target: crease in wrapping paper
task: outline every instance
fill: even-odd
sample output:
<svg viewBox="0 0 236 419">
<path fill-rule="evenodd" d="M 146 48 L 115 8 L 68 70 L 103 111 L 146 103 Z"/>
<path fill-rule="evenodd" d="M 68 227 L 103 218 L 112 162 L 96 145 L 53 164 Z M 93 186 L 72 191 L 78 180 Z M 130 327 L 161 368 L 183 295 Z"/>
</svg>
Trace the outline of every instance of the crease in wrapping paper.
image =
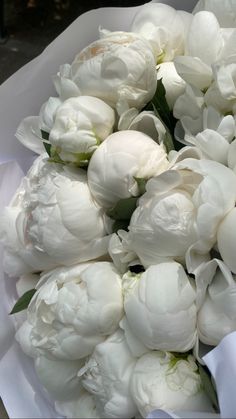
<svg viewBox="0 0 236 419">
<path fill-rule="evenodd" d="M 56 95 L 52 82 L 52 76 L 57 73 L 60 65 L 72 61 L 77 52 L 94 40 L 98 38 L 98 26 L 113 30 L 129 30 L 129 25 L 139 6 L 130 8 L 105 8 L 88 12 L 78 18 L 53 42 L 47 47 L 43 53 L 21 69 L 0 86 L 0 210 L 8 203 L 18 185 L 23 174 L 31 165 L 35 157 L 33 153 L 22 146 L 14 137 L 18 125 L 24 117 L 38 114 L 41 106 L 51 95 Z M 18 322 L 8 315 L 16 294 L 14 280 L 5 276 L 0 263 L 0 294 L 6 296 L 0 304 L 0 394 L 11 418 L 46 418 L 50 417 L 59 418 L 53 407 L 53 403 L 47 395 L 38 381 L 33 366 L 33 361 L 21 351 L 18 344 L 14 341 L 15 327 Z M 220 383 L 219 377 L 222 372 L 218 367 L 219 359 L 221 368 L 224 368 L 223 356 L 226 349 L 225 344 L 222 351 L 215 353 L 220 345 L 205 357 L 206 364 L 209 360 L 209 367 L 215 375 L 217 387 L 220 394 L 220 404 L 224 398 L 224 384 L 227 378 L 226 373 L 224 383 Z M 177 8 L 192 12 L 191 11 L 198 0 L 162 0 L 162 2 Z M 150 418 L 179 417 L 184 412 L 165 412 L 160 410 L 150 414 Z M 236 350 L 235 335 L 231 346 Z M 188 417 L 197 417 L 191 411 Z M 0 260 L 2 260 L 2 247 L 0 247 Z M 236 412 L 236 406 L 231 406 L 231 410 Z M 209 418 L 218 416 L 207 415 Z M 231 369 L 230 363 L 227 370 Z"/>
</svg>

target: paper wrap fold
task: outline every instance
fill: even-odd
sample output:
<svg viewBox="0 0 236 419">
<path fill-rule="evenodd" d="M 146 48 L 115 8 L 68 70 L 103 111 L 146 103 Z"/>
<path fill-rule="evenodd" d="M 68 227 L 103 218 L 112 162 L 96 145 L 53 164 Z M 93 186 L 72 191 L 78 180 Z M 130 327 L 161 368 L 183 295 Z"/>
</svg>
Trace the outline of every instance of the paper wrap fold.
<svg viewBox="0 0 236 419">
<path fill-rule="evenodd" d="M 72 61 L 76 53 L 98 37 L 98 26 L 113 30 L 129 30 L 130 23 L 138 7 L 131 8 L 109 8 L 99 9 L 86 13 L 80 17 L 52 43 L 48 46 L 41 55 L 26 65 L 0 86 L 0 210 L 8 203 L 18 185 L 23 174 L 30 166 L 35 157 L 33 153 L 23 147 L 14 136 L 18 125 L 23 118 L 30 115 L 37 115 L 41 106 L 50 96 L 55 94 L 52 82 L 52 76 L 57 73 L 60 65 Z M 14 339 L 17 316 L 8 316 L 16 298 L 15 280 L 7 278 L 4 274 L 0 263 L 0 291 L 1 295 L 0 316 L 0 393 L 10 418 L 59 418 L 54 409 L 53 404 L 38 381 L 33 366 L 32 360 L 25 356 Z M 204 360 L 215 377 L 221 409 L 221 417 L 236 417 L 236 400 L 234 393 L 236 374 L 236 332 L 224 339 L 219 346 L 205 356 Z M 210 417 L 218 417 L 213 415 L 203 416 L 197 416 L 190 412 L 174 412 L 164 412 L 159 410 L 150 414 L 149 418 L 172 417 Z M 162 0 L 162 2 L 183 10 L 191 11 L 197 0 Z M 2 247 L 0 247 L 0 261 L 2 260 Z"/>
</svg>

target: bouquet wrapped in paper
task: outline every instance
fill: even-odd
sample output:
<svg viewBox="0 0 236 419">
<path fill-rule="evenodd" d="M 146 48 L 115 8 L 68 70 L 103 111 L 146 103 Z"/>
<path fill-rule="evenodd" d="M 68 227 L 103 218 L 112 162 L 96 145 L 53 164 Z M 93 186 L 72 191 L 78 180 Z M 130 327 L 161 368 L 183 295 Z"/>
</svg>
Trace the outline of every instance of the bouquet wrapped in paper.
<svg viewBox="0 0 236 419">
<path fill-rule="evenodd" d="M 236 148 L 236 6 L 232 1 L 152 2 L 136 8 L 124 9 L 100 9 L 81 16 L 37 58 L 14 75 L 0 87 L 1 173 L 1 213 L 0 217 L 1 269 L 0 288 L 2 292 L 0 346 L 0 394 L 11 417 L 121 418 L 204 417 L 236 417 L 236 407 L 234 394 L 236 337 L 236 264 L 235 260 Z"/>
</svg>

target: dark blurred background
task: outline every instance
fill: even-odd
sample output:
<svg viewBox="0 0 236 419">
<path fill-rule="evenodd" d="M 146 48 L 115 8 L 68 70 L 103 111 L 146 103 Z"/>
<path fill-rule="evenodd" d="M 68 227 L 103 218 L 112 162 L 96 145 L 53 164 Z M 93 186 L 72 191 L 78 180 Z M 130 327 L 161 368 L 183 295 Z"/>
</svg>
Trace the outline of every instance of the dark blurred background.
<svg viewBox="0 0 236 419">
<path fill-rule="evenodd" d="M 81 14 L 92 9 L 102 7 L 120 7 L 135 6 L 146 2 L 148 0 L 88 0 L 84 1 L 76 0 L 0 0 L 0 84 L 23 65 L 42 52 L 43 49 L 54 39 L 75 19 Z"/>
</svg>

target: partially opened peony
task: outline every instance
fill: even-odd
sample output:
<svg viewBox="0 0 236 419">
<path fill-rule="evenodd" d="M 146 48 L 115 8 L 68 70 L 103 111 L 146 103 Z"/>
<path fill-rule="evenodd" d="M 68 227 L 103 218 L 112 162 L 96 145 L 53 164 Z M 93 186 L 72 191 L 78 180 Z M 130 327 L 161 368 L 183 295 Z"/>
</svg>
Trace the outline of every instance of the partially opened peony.
<svg viewBox="0 0 236 419">
<path fill-rule="evenodd" d="M 146 40 L 136 34 L 127 32 L 108 32 L 103 38 L 94 42 L 83 49 L 75 58 L 71 65 L 62 66 L 59 73 L 55 78 L 55 86 L 60 96 L 64 100 L 71 96 L 86 95 L 97 97 L 103 100 L 111 106 L 122 112 L 123 108 L 135 107 L 141 110 L 149 100 L 153 97 L 156 87 L 156 73 L 154 57 L 151 49 Z"/>
<path fill-rule="evenodd" d="M 36 350 L 36 356 L 41 355 L 47 358 L 58 360 L 78 360 L 92 353 L 96 345 L 104 340 L 117 329 L 120 320 L 123 315 L 123 304 L 121 279 L 111 262 L 98 262 L 90 265 L 83 264 L 70 268 L 59 268 L 42 276 L 41 283 L 27 310 L 27 321 L 18 332 L 17 338 L 24 348 L 26 335 L 27 337 L 26 351 L 34 356 Z"/>
<path fill-rule="evenodd" d="M 4 266 L 7 273 L 12 276 L 31 272 L 47 270 L 60 265 L 67 265 L 96 258 L 106 254 L 109 239 L 106 235 L 103 210 L 93 201 L 87 183 L 86 171 L 71 168 L 58 164 L 48 162 L 46 156 L 43 155 L 37 159 L 27 175 L 23 180 L 11 203 L 5 210 L 1 220 L 0 233 L 5 245 Z"/>
</svg>

